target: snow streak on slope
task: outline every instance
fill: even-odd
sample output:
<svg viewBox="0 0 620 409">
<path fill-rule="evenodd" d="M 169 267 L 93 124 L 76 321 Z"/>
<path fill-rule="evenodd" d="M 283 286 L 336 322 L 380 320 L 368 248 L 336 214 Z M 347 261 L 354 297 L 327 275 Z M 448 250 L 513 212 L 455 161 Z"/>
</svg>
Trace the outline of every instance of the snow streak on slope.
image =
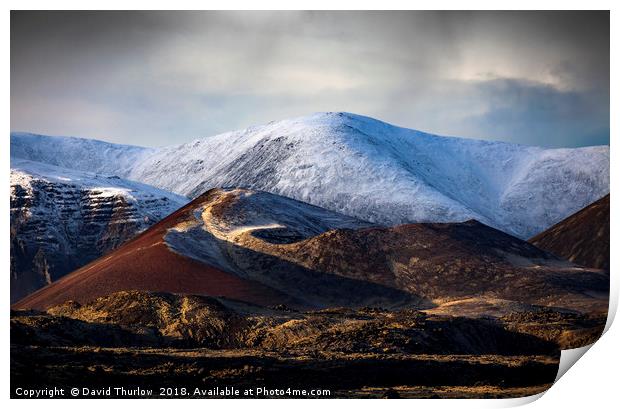
<svg viewBox="0 0 620 409">
<path fill-rule="evenodd" d="M 172 212 L 188 201 L 183 197 L 135 182 L 124 181 L 116 177 L 101 176 L 13 158 L 11 165 L 11 297 L 14 301 L 111 250 Z"/>
<path fill-rule="evenodd" d="M 231 189 L 213 189 L 198 198 L 192 211 L 193 217 L 167 230 L 164 239 L 166 246 L 175 253 L 195 260 L 205 265 L 210 265 L 249 281 L 256 282 L 280 292 L 311 306 L 366 305 L 387 307 L 418 306 L 424 302 L 416 296 L 388 286 L 315 271 L 265 252 L 265 248 L 301 242 L 306 239 L 336 229 L 347 231 L 372 227 L 369 223 L 301 202 L 268 193 L 235 188 Z M 361 254 L 344 252 L 345 257 L 357 258 L 365 257 Z"/>
<path fill-rule="evenodd" d="M 200 139 L 186 144 L 137 152 L 134 148 L 127 148 L 128 166 L 107 170 L 113 174 L 193 197 L 213 187 L 246 187 L 282 195 L 373 222 L 388 224 L 461 221 L 473 218 L 522 238 L 530 237 L 594 201 L 609 192 L 609 146 L 572 149 L 547 149 L 504 143 L 437 136 L 394 126 L 369 118 L 347 113 L 320 113 Z M 104 165 L 81 162 L 76 166 L 101 169 Z M 24 149 L 11 154 L 20 156 Z M 13 139 L 22 141 L 17 134 Z"/>
<path fill-rule="evenodd" d="M 372 226 L 372 224 L 347 216 L 283 197 L 261 192 L 235 188 L 236 189 L 217 189 L 210 192 L 212 197 L 209 202 L 194 212 L 195 221 L 182 223 L 169 230 L 165 237 L 166 244 L 177 253 L 184 255 L 228 271 L 233 271 L 242 276 L 257 274 L 256 265 L 249 269 L 250 273 L 245 272 L 237 264 L 241 259 L 225 255 L 231 251 L 231 247 L 220 243 L 242 244 L 249 237 L 254 237 L 258 240 L 273 244 L 283 244 L 297 242 L 334 229 L 358 229 Z M 260 280 L 264 278 L 259 275 L 253 279 Z"/>
</svg>

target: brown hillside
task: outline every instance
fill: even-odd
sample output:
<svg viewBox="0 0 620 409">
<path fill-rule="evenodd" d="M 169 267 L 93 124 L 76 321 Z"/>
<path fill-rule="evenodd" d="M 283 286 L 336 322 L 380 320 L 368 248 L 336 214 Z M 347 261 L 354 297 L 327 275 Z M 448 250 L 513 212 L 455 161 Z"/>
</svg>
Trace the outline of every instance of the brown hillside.
<svg viewBox="0 0 620 409">
<path fill-rule="evenodd" d="M 414 224 L 391 227 L 374 226 L 359 220 L 277 195 L 244 189 L 213 189 L 153 227 L 131 242 L 14 305 L 15 308 L 44 308 L 71 300 L 86 302 L 117 291 L 136 290 L 218 296 L 264 305 L 284 304 L 305 309 L 335 307 L 433 308 L 458 299 L 484 297 L 573 310 L 585 313 L 605 313 L 607 308 L 608 277 L 596 270 L 584 268 L 558 258 L 528 243 L 477 222 Z"/>
<path fill-rule="evenodd" d="M 610 196 L 609 194 L 529 240 L 533 244 L 540 248 L 580 265 L 609 271 L 610 261 Z"/>
</svg>

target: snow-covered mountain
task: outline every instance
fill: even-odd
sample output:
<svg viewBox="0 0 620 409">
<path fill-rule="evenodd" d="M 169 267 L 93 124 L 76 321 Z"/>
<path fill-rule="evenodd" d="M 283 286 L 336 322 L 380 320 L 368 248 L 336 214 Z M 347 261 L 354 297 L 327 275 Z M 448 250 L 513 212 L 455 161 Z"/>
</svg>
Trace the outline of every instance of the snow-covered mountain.
<svg viewBox="0 0 620 409">
<path fill-rule="evenodd" d="M 188 202 L 186 198 L 139 183 L 122 180 L 115 176 L 104 176 L 77 171 L 36 162 L 12 158 L 11 165 L 11 298 L 14 301 L 111 250 Z"/>
<path fill-rule="evenodd" d="M 123 146 L 63 137 L 61 142 L 27 134 L 11 134 L 12 156 L 67 166 L 86 171 L 102 172 L 145 183 L 192 198 L 213 187 L 243 187 L 275 193 L 376 223 L 437 222 L 461 221 L 473 218 L 522 238 L 531 237 L 608 193 L 609 189 L 609 146 L 602 146 L 572 149 L 548 149 L 507 143 L 438 136 L 398 127 L 370 118 L 347 113 L 320 113 L 200 139 L 185 144 L 153 149 Z M 87 160 L 80 156 L 81 144 L 88 153 Z"/>
<path fill-rule="evenodd" d="M 136 161 L 152 152 L 152 149 L 127 145 L 114 144 L 96 140 L 58 136 L 48 136 L 18 132 L 11 132 L 11 158 L 19 158 L 48 164 L 64 168 L 102 174 L 122 176 Z"/>
</svg>

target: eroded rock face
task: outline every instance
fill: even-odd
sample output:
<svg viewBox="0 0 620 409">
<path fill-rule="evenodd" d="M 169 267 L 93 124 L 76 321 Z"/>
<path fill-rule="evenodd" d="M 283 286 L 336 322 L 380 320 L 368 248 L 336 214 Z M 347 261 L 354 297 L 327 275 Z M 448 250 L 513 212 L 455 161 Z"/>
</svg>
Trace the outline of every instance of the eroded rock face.
<svg viewBox="0 0 620 409">
<path fill-rule="evenodd" d="M 68 172 L 66 180 L 61 177 L 41 175 L 41 165 L 34 166 L 34 172 L 28 172 L 32 165 L 22 161 L 11 172 L 10 216 L 11 220 L 11 301 L 13 302 L 116 248 L 183 204 L 183 199 L 154 192 L 139 192 L 135 186 L 128 186 L 120 179 L 93 175 L 80 175 L 81 179 L 75 177 L 75 172 Z M 43 166 L 45 171 L 55 167 Z"/>
</svg>

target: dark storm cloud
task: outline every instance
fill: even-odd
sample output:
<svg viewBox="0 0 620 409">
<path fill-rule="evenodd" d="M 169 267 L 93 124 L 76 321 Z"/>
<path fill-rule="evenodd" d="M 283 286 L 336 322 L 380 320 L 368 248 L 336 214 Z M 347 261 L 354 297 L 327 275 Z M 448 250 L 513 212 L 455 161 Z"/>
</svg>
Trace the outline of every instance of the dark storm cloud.
<svg viewBox="0 0 620 409">
<path fill-rule="evenodd" d="M 317 111 L 348 111 L 375 117 L 395 124 L 436 133 L 554 146 L 578 146 L 609 143 L 609 14 L 605 12 L 11 12 L 11 128 L 50 134 L 89 136 L 119 142 L 147 145 L 162 145 Z"/>
</svg>

